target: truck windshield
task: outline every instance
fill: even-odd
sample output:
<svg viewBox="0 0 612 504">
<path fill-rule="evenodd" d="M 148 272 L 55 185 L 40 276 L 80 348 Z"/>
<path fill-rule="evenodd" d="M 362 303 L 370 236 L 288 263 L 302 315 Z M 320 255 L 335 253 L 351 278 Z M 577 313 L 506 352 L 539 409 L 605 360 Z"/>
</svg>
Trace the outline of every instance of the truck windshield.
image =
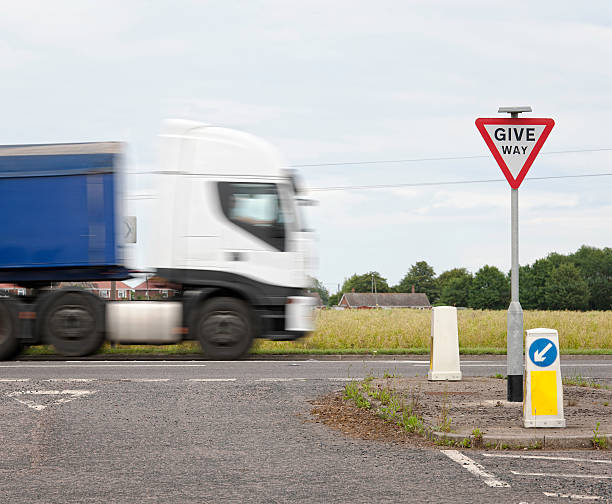
<svg viewBox="0 0 612 504">
<path fill-rule="evenodd" d="M 222 209 L 226 217 L 235 224 L 281 251 L 285 251 L 285 228 L 286 218 L 281 206 L 277 184 L 219 182 L 219 192 Z"/>
</svg>

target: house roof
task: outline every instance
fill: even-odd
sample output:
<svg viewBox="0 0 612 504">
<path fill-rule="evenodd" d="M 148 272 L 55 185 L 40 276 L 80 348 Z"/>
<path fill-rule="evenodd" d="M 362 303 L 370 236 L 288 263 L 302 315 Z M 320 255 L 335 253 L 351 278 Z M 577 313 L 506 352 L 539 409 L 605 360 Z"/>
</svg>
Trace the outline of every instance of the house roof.
<svg viewBox="0 0 612 504">
<path fill-rule="evenodd" d="M 98 282 L 91 282 L 94 289 L 105 290 L 111 290 L 111 281 L 100 281 Z M 116 289 L 121 290 L 132 290 L 132 288 L 124 283 L 120 281 L 116 281 Z"/>
<path fill-rule="evenodd" d="M 385 307 L 431 307 L 431 306 L 426 294 L 422 293 L 344 293 L 340 303 L 345 299 L 349 307 L 374 307 L 378 306 Z"/>
</svg>

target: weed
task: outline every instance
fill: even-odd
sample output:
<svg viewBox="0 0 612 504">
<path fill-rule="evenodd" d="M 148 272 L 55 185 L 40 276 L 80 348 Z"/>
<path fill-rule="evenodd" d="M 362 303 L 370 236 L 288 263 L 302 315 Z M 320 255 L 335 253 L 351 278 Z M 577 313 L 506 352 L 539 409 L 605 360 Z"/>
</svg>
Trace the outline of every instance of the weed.
<svg viewBox="0 0 612 504">
<path fill-rule="evenodd" d="M 447 446 L 452 447 L 456 446 L 456 442 L 454 440 L 446 438 L 439 438 L 434 441 L 434 445 L 435 444 L 439 446 Z"/>
<path fill-rule="evenodd" d="M 419 412 L 420 406 L 419 400 L 420 390 L 420 386 L 416 386 L 414 389 L 410 388 L 410 400 L 409 409 L 411 414 L 415 414 Z"/>
<path fill-rule="evenodd" d="M 400 421 L 400 425 L 408 432 L 422 434 L 424 431 L 424 426 L 423 422 L 420 418 L 415 415 L 410 415 L 403 411 L 402 413 L 402 417 Z"/>
<path fill-rule="evenodd" d="M 507 377 L 505 376 L 504 375 L 500 373 L 496 373 L 494 376 L 494 378 L 500 379 L 504 379 Z"/>
<path fill-rule="evenodd" d="M 606 402 L 603 402 L 603 406 L 607 406 L 605 407 L 609 406 L 609 402 L 608 401 L 604 401 Z"/>
<path fill-rule="evenodd" d="M 344 399 L 349 399 L 353 400 L 357 407 L 369 409 L 371 408 L 371 403 L 361 395 L 361 390 L 359 385 L 356 381 L 352 381 L 345 386 Z"/>
<path fill-rule="evenodd" d="M 383 378 L 387 379 L 390 378 L 396 378 L 399 376 L 394 372 L 392 372 L 388 370 L 385 370 L 383 376 Z"/>
<path fill-rule="evenodd" d="M 377 398 L 383 405 L 387 405 L 390 402 L 391 398 L 391 391 L 387 388 L 381 388 L 383 389 L 379 389 Z"/>
<path fill-rule="evenodd" d="M 459 441 L 459 446 L 465 448 L 471 448 L 472 443 L 469 437 L 465 437 L 460 443 Z"/>
<path fill-rule="evenodd" d="M 438 431 L 443 432 L 450 432 L 451 429 L 452 419 L 448 414 L 448 397 L 446 393 L 443 396 L 443 401 L 440 416 L 440 422 L 437 428 Z"/>
<path fill-rule="evenodd" d="M 601 422 L 597 422 L 596 427 L 593 431 L 593 436 L 591 439 L 593 446 L 597 449 L 607 449 L 608 445 L 608 441 L 606 435 L 602 436 L 599 431 L 600 423 Z"/>
<path fill-rule="evenodd" d="M 563 385 L 572 385 L 581 387 L 596 388 L 594 389 L 609 388 L 597 382 L 585 378 L 580 375 L 578 375 L 571 377 L 563 377 L 562 380 Z"/>
<path fill-rule="evenodd" d="M 473 443 L 474 447 L 478 447 L 482 446 L 483 442 L 483 435 L 482 431 L 478 428 L 473 428 L 472 433 Z"/>
</svg>

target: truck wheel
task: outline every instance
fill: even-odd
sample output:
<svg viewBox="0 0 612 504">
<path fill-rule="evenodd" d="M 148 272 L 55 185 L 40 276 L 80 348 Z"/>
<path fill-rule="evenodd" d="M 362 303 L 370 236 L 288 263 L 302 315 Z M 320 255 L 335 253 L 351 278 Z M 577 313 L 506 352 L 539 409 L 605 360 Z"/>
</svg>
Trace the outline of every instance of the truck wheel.
<svg viewBox="0 0 612 504">
<path fill-rule="evenodd" d="M 85 292 L 68 292 L 59 295 L 49 303 L 43 315 L 42 328 L 44 341 L 54 346 L 58 353 L 65 356 L 83 356 L 91 354 L 98 350 L 104 339 L 104 314 L 102 302 Z"/>
<path fill-rule="evenodd" d="M 197 336 L 204 354 L 211 359 L 220 360 L 233 360 L 242 357 L 249 349 L 253 340 L 254 326 L 251 312 L 246 303 L 238 299 L 229 297 L 220 297 L 211 299 L 203 304 L 201 308 L 196 311 L 192 324 L 193 334 Z"/>
<path fill-rule="evenodd" d="M 16 315 L 16 311 L 13 306 L 13 302 L 9 299 L 0 299 L 0 360 L 6 360 L 11 359 L 17 355 L 21 349 L 18 339 L 17 341 L 18 324 L 18 320 Z"/>
</svg>

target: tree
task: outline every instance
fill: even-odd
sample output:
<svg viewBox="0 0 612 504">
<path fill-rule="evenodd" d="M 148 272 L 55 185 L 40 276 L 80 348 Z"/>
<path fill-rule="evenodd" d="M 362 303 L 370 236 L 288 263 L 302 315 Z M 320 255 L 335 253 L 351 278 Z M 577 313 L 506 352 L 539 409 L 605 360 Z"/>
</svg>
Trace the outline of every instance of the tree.
<svg viewBox="0 0 612 504">
<path fill-rule="evenodd" d="M 320 297 L 323 304 L 327 305 L 329 298 L 329 292 L 321 282 L 316 278 L 310 277 L 311 282 L 311 286 L 309 289 L 310 292 L 314 292 L 318 293 Z"/>
<path fill-rule="evenodd" d="M 469 306 L 476 309 L 502 309 L 508 307 L 510 296 L 510 284 L 509 280 L 499 269 L 494 266 L 485 265 L 476 273 L 473 280 L 469 297 Z"/>
<path fill-rule="evenodd" d="M 438 277 L 438 286 L 440 290 L 440 295 L 439 302 L 444 305 L 455 306 L 468 306 L 469 302 L 469 295 L 473 279 L 472 275 L 464 268 L 456 268 L 442 273 Z"/>
<path fill-rule="evenodd" d="M 573 254 L 569 256 L 572 261 L 578 268 L 583 279 L 587 282 L 589 289 L 589 299 L 588 308 L 592 310 L 608 310 L 612 308 L 612 248 L 599 249 L 583 245 L 580 249 Z"/>
<path fill-rule="evenodd" d="M 428 296 L 430 303 L 434 303 L 439 297 L 439 290 L 435 275 L 434 269 L 425 261 L 419 261 L 413 265 L 395 288 L 396 292 L 411 292 L 413 284 L 416 292 L 424 293 Z"/>
<path fill-rule="evenodd" d="M 327 306 L 331 307 L 333 306 L 337 306 L 340 301 L 342 297 L 343 292 L 337 292 L 336 294 L 330 295 L 327 304 Z"/>
<path fill-rule="evenodd" d="M 587 283 L 582 277 L 578 268 L 573 263 L 564 263 L 553 269 L 545 289 L 545 298 L 548 309 L 563 310 L 584 310 L 588 308 L 589 302 L 589 288 Z"/>
<path fill-rule="evenodd" d="M 391 291 L 390 290 L 387 280 L 375 271 L 373 271 L 360 275 L 355 274 L 344 281 L 341 292 L 345 293 L 353 291 L 357 293 L 378 292 L 386 293 Z"/>
</svg>

